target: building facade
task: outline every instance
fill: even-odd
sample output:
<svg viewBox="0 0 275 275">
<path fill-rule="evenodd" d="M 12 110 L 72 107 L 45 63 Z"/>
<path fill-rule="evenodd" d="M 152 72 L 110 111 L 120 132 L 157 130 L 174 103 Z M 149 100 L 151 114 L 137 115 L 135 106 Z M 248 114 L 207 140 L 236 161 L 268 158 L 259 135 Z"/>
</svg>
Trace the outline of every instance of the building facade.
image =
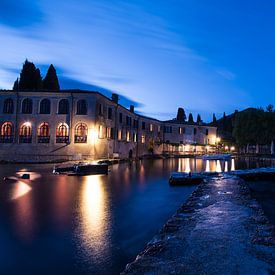
<svg viewBox="0 0 275 275">
<path fill-rule="evenodd" d="M 186 154 L 210 151 L 216 141 L 216 128 L 204 125 L 180 123 L 176 120 L 162 121 L 137 114 L 131 105 L 129 110 L 118 103 L 118 95 L 113 94 L 111 99 L 97 92 L 74 90 L 48 91 L 17 91 L 1 90 L 0 95 L 0 160 L 15 161 L 55 161 L 88 159 L 140 157 L 149 154 Z"/>
</svg>

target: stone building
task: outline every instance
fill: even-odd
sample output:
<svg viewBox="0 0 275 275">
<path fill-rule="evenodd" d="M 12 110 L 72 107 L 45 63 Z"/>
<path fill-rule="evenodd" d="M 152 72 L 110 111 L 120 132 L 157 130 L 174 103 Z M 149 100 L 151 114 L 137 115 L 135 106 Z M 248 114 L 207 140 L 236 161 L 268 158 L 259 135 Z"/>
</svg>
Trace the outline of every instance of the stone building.
<svg viewBox="0 0 275 275">
<path fill-rule="evenodd" d="M 156 154 L 171 153 L 183 154 L 201 152 L 206 152 L 210 145 L 215 145 L 216 139 L 216 128 L 204 125 L 192 125 L 180 123 L 174 120 L 168 121 L 162 121 L 137 114 L 131 105 L 129 110 L 118 103 L 118 95 L 113 94 L 111 99 L 98 92 L 75 90 L 47 91 L 17 91 L 1 90 L 0 97 L 0 160 L 19 161 L 47 161 L 88 159 L 111 158 L 115 157 L 120 158 L 137 157 L 152 153 Z"/>
</svg>

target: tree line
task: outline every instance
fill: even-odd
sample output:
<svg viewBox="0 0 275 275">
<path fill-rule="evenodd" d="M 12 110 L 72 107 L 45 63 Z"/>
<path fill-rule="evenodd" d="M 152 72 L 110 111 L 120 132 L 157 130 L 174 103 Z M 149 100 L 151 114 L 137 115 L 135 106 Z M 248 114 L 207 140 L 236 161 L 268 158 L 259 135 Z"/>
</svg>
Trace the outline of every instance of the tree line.
<svg viewBox="0 0 275 275">
<path fill-rule="evenodd" d="M 180 122 L 186 122 L 187 117 L 184 109 L 180 107 L 179 109 L 178 107 L 178 110 L 176 120 Z M 191 113 L 189 113 L 187 122 L 192 124 L 195 123 L 193 118 L 193 114 Z M 203 122 L 201 118 L 200 114 L 197 115 L 196 123 L 198 124 L 202 124 Z"/>
<path fill-rule="evenodd" d="M 40 72 L 40 69 L 36 67 L 34 63 L 30 62 L 26 59 L 23 65 L 20 75 L 20 77 L 16 79 L 13 86 L 13 90 L 17 91 L 24 90 L 56 90 L 60 90 L 60 87 L 58 78 L 54 66 L 51 64 L 48 69 L 45 78 L 43 79 Z"/>
</svg>

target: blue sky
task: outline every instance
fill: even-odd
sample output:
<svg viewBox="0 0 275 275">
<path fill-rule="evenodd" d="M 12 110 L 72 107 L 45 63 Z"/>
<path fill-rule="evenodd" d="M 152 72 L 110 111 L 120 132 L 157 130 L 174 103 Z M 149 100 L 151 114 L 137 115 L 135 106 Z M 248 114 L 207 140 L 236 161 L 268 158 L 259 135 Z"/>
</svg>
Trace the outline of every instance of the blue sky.
<svg viewBox="0 0 275 275">
<path fill-rule="evenodd" d="M 200 113 L 205 121 L 209 121 L 214 111 L 219 118 L 224 111 L 228 113 L 251 106 L 258 107 L 274 103 L 275 83 L 275 31 L 275 2 L 271 0 L 262 1 L 250 0 L 239 1 L 235 0 L 134 0 L 88 0 L 84 1 L 70 0 L 63 1 L 39 0 L 0 0 L 0 61 L 0 88 L 10 88 L 19 73 L 25 58 L 32 61 L 45 72 L 45 65 L 52 63 L 56 65 L 62 88 L 102 87 L 103 92 L 111 90 L 120 94 L 130 101 L 136 102 L 137 110 L 144 114 L 162 119 L 175 117 L 177 108 L 183 106 L 187 112 Z"/>
</svg>

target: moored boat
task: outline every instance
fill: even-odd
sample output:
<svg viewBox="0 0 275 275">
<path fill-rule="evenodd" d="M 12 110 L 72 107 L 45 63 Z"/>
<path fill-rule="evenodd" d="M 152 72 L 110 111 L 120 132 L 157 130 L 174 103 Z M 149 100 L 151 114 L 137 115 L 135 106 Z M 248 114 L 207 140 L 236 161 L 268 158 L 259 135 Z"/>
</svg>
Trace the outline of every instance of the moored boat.
<svg viewBox="0 0 275 275">
<path fill-rule="evenodd" d="M 99 174 L 108 174 L 108 164 L 103 163 L 101 164 L 95 163 L 97 164 L 87 163 L 76 163 L 78 164 L 74 164 L 63 166 L 54 167 L 53 172 L 55 174 L 66 174 L 72 176 L 92 175 Z"/>
</svg>

